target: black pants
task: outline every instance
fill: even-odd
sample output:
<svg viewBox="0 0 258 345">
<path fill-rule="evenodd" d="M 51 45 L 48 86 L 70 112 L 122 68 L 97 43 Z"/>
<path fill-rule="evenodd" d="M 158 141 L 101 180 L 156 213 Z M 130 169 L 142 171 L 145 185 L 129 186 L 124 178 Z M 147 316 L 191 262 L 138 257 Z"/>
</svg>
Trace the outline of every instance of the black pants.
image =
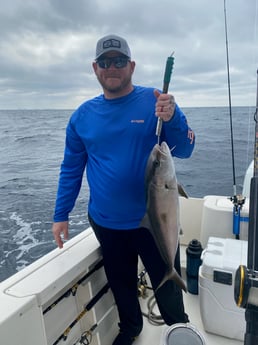
<svg viewBox="0 0 258 345">
<path fill-rule="evenodd" d="M 148 229 L 142 228 L 127 230 L 114 230 L 102 227 L 96 224 L 89 214 L 89 221 L 101 245 L 105 271 L 111 290 L 112 290 L 119 314 L 121 331 L 127 333 L 131 336 L 136 336 L 141 332 L 143 325 L 143 321 L 140 307 L 138 299 L 137 283 L 138 271 L 138 255 L 139 255 L 150 278 L 153 289 L 156 289 L 165 274 L 166 267 L 161 257 L 151 234 Z M 180 322 L 188 322 L 188 317 L 184 310 L 182 291 L 173 281 L 168 281 L 156 291 L 155 296 L 161 314 L 167 325 L 169 325 Z M 180 275 L 180 254 L 178 249 L 175 261 L 175 269 Z"/>
</svg>

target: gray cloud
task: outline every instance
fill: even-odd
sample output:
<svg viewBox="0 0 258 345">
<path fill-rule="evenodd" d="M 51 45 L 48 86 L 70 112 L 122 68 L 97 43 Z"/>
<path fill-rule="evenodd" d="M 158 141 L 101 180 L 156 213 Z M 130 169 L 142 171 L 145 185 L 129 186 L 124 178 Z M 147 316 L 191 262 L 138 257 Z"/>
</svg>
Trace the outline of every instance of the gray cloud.
<svg viewBox="0 0 258 345">
<path fill-rule="evenodd" d="M 113 1 L 104 4 L 101 0 L 25 0 L 12 0 L 3 3 L 0 9 L 0 108 L 75 108 L 84 100 L 102 92 L 92 72 L 91 63 L 94 57 L 96 39 L 108 33 L 116 33 L 125 37 L 128 41 L 137 64 L 133 82 L 140 84 L 161 87 L 166 57 L 175 50 L 175 63 L 170 88 L 181 106 L 201 106 L 226 105 L 228 101 L 227 86 L 223 1 L 196 0 L 192 2 L 185 0 L 162 0 L 158 2 L 149 0 Z M 257 0 L 227 0 L 228 32 L 233 105 L 254 105 L 256 97 L 256 69 L 258 64 L 257 11 Z"/>
</svg>

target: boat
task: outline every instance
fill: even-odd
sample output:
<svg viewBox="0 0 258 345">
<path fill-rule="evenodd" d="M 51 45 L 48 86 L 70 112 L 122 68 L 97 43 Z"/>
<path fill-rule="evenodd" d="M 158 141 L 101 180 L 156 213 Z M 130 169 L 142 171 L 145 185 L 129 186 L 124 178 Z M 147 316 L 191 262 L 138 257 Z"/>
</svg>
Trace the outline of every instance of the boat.
<svg viewBox="0 0 258 345">
<path fill-rule="evenodd" d="M 66 242 L 63 249 L 55 249 L 7 279 L 0 283 L 0 337 L 2 345 L 55 345 L 59 344 L 74 345 L 84 344 L 101 345 L 110 345 L 117 334 L 118 328 L 118 318 L 115 304 L 104 273 L 100 248 L 93 231 L 90 227 L 83 232 Z M 205 249 L 210 237 L 230 239 L 236 241 L 232 232 L 232 202 L 228 196 L 220 196 L 211 195 L 201 198 L 186 198 L 180 197 L 180 219 L 183 233 L 180 237 L 182 274 L 186 280 L 187 260 L 187 247 L 192 238 L 200 241 Z M 173 332 L 176 326 L 168 326 L 163 324 L 153 297 L 153 292 L 148 282 L 148 276 L 139 262 L 139 298 L 144 316 L 144 327 L 142 333 L 135 341 L 134 345 L 161 344 L 166 344 L 165 339 L 167 335 Z M 202 341 L 210 345 L 238 345 L 243 343 L 244 332 L 235 336 L 231 329 L 229 335 L 226 330 L 221 329 L 217 334 L 209 331 L 205 325 L 204 312 L 201 308 L 201 290 L 198 294 L 184 293 L 184 299 L 185 307 L 190 319 L 190 324 L 178 325 L 185 331 L 190 330 L 199 336 Z M 246 193 L 246 201 L 242 209 L 243 218 L 248 217 L 248 207 L 250 179 L 252 173 L 251 164 L 245 176 L 243 191 Z M 240 242 L 246 242 L 246 222 L 241 222 Z M 209 311 L 211 320 L 215 314 L 215 310 L 209 310 L 211 301 L 204 306 Z M 244 324 L 244 309 L 239 308 L 235 304 L 234 308 L 238 308 Z M 215 315 L 220 319 L 226 317 L 223 309 L 221 316 Z M 234 297 L 232 293 L 227 298 L 233 301 Z M 229 315 L 236 312 L 228 310 Z"/>
<path fill-rule="evenodd" d="M 165 325 L 159 313 L 147 273 L 140 261 L 138 267 L 138 284 L 139 298 L 144 318 L 143 331 L 135 341 L 134 345 L 183 345 L 238 345 L 243 344 L 246 330 L 245 309 L 238 306 L 235 300 L 234 289 L 236 281 L 236 273 L 239 265 L 247 265 L 248 224 L 249 220 L 250 186 L 253 173 L 254 162 L 251 162 L 246 172 L 242 190 L 243 198 L 238 214 L 239 236 L 234 234 L 234 205 L 230 196 L 210 195 L 200 198 L 191 197 L 187 198 L 180 197 L 180 222 L 182 229 L 180 240 L 182 276 L 188 284 L 188 259 L 187 250 L 192 240 L 200 243 L 203 247 L 197 279 L 198 291 L 183 293 L 185 309 L 191 321 L 186 324 Z M 65 243 L 62 249 L 55 249 L 7 279 L 0 283 L 0 339 L 2 345 L 111 345 L 118 332 L 118 316 L 115 303 L 104 272 L 100 247 L 93 231 L 90 227 Z"/>
</svg>

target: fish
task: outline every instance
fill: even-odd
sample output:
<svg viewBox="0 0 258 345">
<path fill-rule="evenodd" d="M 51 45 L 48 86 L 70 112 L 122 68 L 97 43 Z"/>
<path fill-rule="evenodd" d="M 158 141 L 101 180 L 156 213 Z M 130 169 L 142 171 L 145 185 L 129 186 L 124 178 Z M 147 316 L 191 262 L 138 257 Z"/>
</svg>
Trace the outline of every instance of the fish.
<svg viewBox="0 0 258 345">
<path fill-rule="evenodd" d="M 179 190 L 181 190 L 181 186 L 178 186 L 174 161 L 170 149 L 165 141 L 160 144 L 155 144 L 148 158 L 145 173 L 146 210 L 146 212 L 140 224 L 140 226 L 148 229 L 152 235 L 162 258 L 166 265 L 167 270 L 162 280 L 155 291 L 156 291 L 168 280 L 172 280 L 187 293 L 187 290 L 185 282 L 175 269 L 174 264 L 176 254 L 179 243 L 180 222 L 179 219 Z M 181 193 L 185 193 L 183 189 Z"/>
</svg>

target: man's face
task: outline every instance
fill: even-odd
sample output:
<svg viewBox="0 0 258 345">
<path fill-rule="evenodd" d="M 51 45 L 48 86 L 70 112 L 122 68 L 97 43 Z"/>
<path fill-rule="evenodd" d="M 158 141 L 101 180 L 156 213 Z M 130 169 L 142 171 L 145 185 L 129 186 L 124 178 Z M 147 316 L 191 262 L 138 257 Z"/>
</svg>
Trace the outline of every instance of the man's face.
<svg viewBox="0 0 258 345">
<path fill-rule="evenodd" d="M 93 62 L 93 67 L 96 75 L 104 91 L 111 97 L 119 97 L 131 91 L 131 87 L 132 83 L 131 81 L 135 66 L 135 63 L 123 55 L 115 51 L 110 51 L 99 58 L 97 62 Z"/>
</svg>

